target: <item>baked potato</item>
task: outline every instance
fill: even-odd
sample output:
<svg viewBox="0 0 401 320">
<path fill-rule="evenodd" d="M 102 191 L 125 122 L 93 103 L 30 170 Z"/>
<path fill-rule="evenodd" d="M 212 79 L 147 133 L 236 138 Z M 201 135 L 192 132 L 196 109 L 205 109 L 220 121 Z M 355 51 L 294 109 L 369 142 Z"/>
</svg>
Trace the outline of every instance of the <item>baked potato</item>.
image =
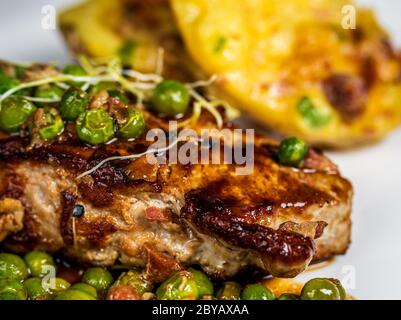
<svg viewBox="0 0 401 320">
<path fill-rule="evenodd" d="M 69 47 L 75 55 L 82 55 L 102 59 L 120 58 L 124 64 L 132 66 L 135 70 L 146 73 L 161 73 L 167 77 L 188 81 L 193 79 L 191 60 L 184 49 L 181 37 L 174 21 L 173 13 L 170 8 L 168 0 L 119 0 L 115 1 L 105 0 L 88 0 L 79 5 L 65 11 L 59 16 L 59 25 Z"/>
<path fill-rule="evenodd" d="M 217 87 L 224 93 L 235 100 L 239 107 L 267 126 L 286 135 L 298 135 L 316 145 L 335 147 L 346 147 L 378 140 L 401 123 L 401 71 L 400 64 L 386 34 L 379 25 L 371 11 L 356 9 L 356 29 L 343 29 L 342 22 L 349 22 L 353 12 L 349 10 L 350 0 L 251 0 L 243 1 L 221 0 L 171 0 L 172 5 L 180 30 L 191 56 L 204 71 L 218 76 Z"/>
</svg>

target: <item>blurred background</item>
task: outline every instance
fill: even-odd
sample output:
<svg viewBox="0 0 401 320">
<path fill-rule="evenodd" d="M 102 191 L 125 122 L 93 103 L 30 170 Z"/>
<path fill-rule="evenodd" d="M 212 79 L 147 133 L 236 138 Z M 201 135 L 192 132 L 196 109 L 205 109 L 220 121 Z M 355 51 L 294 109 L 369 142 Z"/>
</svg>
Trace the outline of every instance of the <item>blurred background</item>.
<svg viewBox="0 0 401 320">
<path fill-rule="evenodd" d="M 41 21 L 43 17 L 42 8 L 47 5 L 52 5 L 58 11 L 82 0 L 2 0 L 0 3 L 0 37 L 2 45 L 0 47 L 0 57 L 15 60 L 38 61 L 57 61 L 64 63 L 71 59 L 67 51 L 57 30 L 43 30 L 41 26 Z M 382 23 L 391 33 L 398 46 L 401 46 L 401 22 L 399 16 L 401 9 L 401 1 L 397 0 L 359 0 L 358 3 L 378 9 L 378 15 Z"/>
</svg>

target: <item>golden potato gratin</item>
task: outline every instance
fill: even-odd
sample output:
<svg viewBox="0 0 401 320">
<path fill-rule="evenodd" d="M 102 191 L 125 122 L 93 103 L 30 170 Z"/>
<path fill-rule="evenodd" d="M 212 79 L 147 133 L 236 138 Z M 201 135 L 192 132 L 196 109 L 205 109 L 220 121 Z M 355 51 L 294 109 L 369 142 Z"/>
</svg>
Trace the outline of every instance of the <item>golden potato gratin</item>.
<svg viewBox="0 0 401 320">
<path fill-rule="evenodd" d="M 400 123 L 401 114 L 401 68 L 387 35 L 378 24 L 372 12 L 358 9 L 356 13 L 356 28 L 348 30 L 341 26 L 349 18 L 342 9 L 351 1 L 320 1 L 312 0 L 272 1 L 254 0 L 244 1 L 218 0 L 172 0 L 173 8 L 186 44 L 193 58 L 207 73 L 218 75 L 218 87 L 235 100 L 247 112 L 273 129 L 285 134 L 298 135 L 315 144 L 342 147 L 374 141 L 382 137 Z"/>
</svg>

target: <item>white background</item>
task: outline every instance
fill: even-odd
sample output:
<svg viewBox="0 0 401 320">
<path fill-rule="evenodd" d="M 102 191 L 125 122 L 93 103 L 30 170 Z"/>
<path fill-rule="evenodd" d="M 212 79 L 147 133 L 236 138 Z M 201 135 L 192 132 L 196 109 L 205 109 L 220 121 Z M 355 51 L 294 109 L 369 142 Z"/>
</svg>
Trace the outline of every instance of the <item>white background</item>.
<svg viewBox="0 0 401 320">
<path fill-rule="evenodd" d="M 338 258 L 326 268 L 308 272 L 301 277 L 302 280 L 317 276 L 336 277 L 348 283 L 349 274 L 342 271 L 355 270 L 355 288 L 347 290 L 359 299 L 401 299 L 401 138 L 401 129 L 380 144 L 353 151 L 331 153 L 332 158 L 339 164 L 343 174 L 352 181 L 356 191 L 353 215 L 353 242 L 346 256 Z M 54 5 L 59 9 L 79 1 L 71 0 L 0 0 L 0 59 L 8 59 L 16 61 L 57 61 L 64 64 L 69 61 L 70 57 L 57 31 L 43 30 L 41 26 L 42 15 L 41 11 L 43 6 L 49 4 Z M 401 0 L 364 0 L 359 2 L 376 8 L 381 22 L 387 27 L 396 43 L 401 47 Z"/>
</svg>

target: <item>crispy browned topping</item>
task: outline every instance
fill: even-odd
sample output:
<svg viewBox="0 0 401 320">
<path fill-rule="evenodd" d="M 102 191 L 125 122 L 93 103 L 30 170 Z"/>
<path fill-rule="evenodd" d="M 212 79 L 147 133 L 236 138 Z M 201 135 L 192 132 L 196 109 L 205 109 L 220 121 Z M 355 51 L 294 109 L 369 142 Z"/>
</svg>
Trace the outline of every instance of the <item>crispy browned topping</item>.
<svg viewBox="0 0 401 320">
<path fill-rule="evenodd" d="M 323 83 L 323 88 L 326 96 L 329 101 L 338 111 L 345 121 L 352 121 L 362 114 L 366 109 L 367 91 L 366 84 L 359 78 L 343 74 L 335 74 L 327 78 Z"/>
<path fill-rule="evenodd" d="M 247 223 L 243 217 L 237 215 L 232 211 L 233 205 L 222 200 L 214 197 L 206 190 L 193 191 L 186 195 L 186 204 L 182 211 L 182 217 L 191 222 L 200 232 L 221 238 L 228 243 L 232 245 L 257 251 L 261 255 L 264 262 L 268 264 L 270 271 L 274 274 L 291 277 L 295 275 L 310 262 L 315 252 L 314 243 L 310 238 L 291 232 L 280 229 L 276 230 L 256 224 Z M 289 270 L 284 274 L 282 274 L 281 265 L 290 265 L 295 266 L 295 269 Z"/>
</svg>

